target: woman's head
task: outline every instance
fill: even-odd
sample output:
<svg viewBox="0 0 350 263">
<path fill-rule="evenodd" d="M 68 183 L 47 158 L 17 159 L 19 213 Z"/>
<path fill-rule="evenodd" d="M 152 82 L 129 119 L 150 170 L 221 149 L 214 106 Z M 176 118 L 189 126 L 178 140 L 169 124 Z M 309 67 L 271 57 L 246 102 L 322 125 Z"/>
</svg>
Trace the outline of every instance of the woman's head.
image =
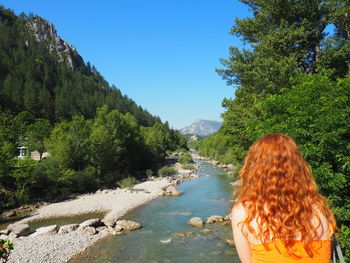
<svg viewBox="0 0 350 263">
<path fill-rule="evenodd" d="M 289 137 L 285 135 L 277 133 L 272 133 L 264 136 L 256 142 L 250 147 L 239 175 L 241 185 L 238 191 L 238 197 L 236 203 L 242 203 L 248 212 L 247 218 L 243 223 L 248 227 L 249 231 L 255 232 L 248 224 L 255 218 L 259 218 L 259 230 L 256 236 L 264 243 L 271 239 L 280 239 L 284 241 L 287 248 L 291 249 L 293 239 L 294 241 L 299 235 L 306 246 L 307 253 L 312 253 L 309 243 L 313 240 L 317 239 L 317 232 L 311 221 L 311 218 L 317 217 L 320 212 L 329 219 L 331 223 L 335 226 L 333 217 L 324 198 L 318 193 L 316 184 L 309 166 L 303 157 L 296 143 Z"/>
</svg>

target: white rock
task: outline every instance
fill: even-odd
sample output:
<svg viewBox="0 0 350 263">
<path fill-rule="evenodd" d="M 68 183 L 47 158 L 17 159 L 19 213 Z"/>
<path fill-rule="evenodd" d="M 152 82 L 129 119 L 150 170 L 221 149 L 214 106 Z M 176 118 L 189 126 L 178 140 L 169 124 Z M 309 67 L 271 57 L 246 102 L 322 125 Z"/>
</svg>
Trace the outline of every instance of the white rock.
<svg viewBox="0 0 350 263">
<path fill-rule="evenodd" d="M 116 221 L 116 228 L 118 225 L 121 229 L 129 231 L 138 229 L 142 227 L 143 226 L 139 223 L 133 221 L 123 220 L 120 220 Z"/>
<path fill-rule="evenodd" d="M 212 215 L 214 216 L 209 216 L 211 217 L 207 218 L 206 223 L 208 224 L 212 224 L 218 222 L 223 222 L 224 220 L 222 216 L 216 215 Z"/>
<path fill-rule="evenodd" d="M 30 233 L 29 225 L 27 224 L 10 224 L 7 228 L 7 230 L 11 231 L 11 233 L 12 233 L 19 237 L 20 236 L 28 236 Z"/>
<path fill-rule="evenodd" d="M 30 236 L 30 237 L 41 236 L 49 236 L 57 234 L 58 230 L 59 229 L 57 225 L 50 225 L 52 226 L 43 227 L 36 229 L 36 232 L 31 235 Z"/>
<path fill-rule="evenodd" d="M 79 224 L 71 224 L 67 225 L 61 226 L 58 232 L 58 234 L 64 234 L 69 233 L 76 230 L 79 226 Z"/>
<path fill-rule="evenodd" d="M 87 226 L 91 226 L 95 227 L 100 225 L 101 224 L 101 220 L 98 218 L 93 218 L 95 219 L 90 219 L 85 221 L 80 224 L 80 228 L 81 227 L 83 228 Z"/>
<path fill-rule="evenodd" d="M 195 217 L 191 218 L 188 222 L 188 224 L 198 227 L 203 227 L 204 225 L 203 219 L 199 217 Z"/>
</svg>

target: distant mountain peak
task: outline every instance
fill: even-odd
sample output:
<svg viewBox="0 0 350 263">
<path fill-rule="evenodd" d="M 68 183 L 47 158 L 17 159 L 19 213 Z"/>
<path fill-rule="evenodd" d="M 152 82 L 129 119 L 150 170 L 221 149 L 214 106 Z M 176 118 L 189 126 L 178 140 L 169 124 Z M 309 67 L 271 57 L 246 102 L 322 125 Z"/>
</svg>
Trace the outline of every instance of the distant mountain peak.
<svg viewBox="0 0 350 263">
<path fill-rule="evenodd" d="M 190 125 L 186 127 L 179 130 L 181 134 L 187 134 L 205 136 L 213 134 L 217 132 L 220 128 L 222 124 L 220 121 L 198 119 Z"/>
</svg>

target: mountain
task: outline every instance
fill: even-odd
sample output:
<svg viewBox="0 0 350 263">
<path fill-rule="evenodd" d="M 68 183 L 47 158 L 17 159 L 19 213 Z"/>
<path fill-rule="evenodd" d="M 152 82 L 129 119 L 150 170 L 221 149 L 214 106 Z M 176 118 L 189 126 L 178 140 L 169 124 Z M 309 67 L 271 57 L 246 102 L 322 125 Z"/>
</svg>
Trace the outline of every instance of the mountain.
<svg viewBox="0 0 350 263">
<path fill-rule="evenodd" d="M 221 122 L 217 121 L 208 120 L 204 120 L 198 119 L 200 120 L 196 120 L 195 122 L 188 126 L 179 130 L 181 134 L 187 134 L 196 135 L 205 136 L 213 134 L 219 130 L 222 124 Z"/>
</svg>

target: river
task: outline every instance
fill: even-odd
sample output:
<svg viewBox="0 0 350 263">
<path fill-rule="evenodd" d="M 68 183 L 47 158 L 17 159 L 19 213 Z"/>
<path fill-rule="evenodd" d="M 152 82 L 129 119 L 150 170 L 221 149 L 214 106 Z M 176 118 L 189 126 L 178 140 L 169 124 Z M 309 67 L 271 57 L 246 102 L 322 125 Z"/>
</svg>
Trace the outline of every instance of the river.
<svg viewBox="0 0 350 263">
<path fill-rule="evenodd" d="M 208 225 L 204 227 L 213 231 L 209 233 L 203 233 L 201 228 L 196 228 L 186 223 L 191 217 L 198 216 L 204 219 L 213 215 L 226 215 L 229 211 L 231 204 L 232 186 L 228 183 L 233 180 L 227 176 L 225 171 L 206 162 L 197 161 L 200 165 L 201 169 L 197 174 L 199 178 L 187 181 L 177 187 L 185 194 L 175 197 L 161 197 L 142 206 L 129 213 L 125 218 L 131 220 L 142 223 L 143 228 L 137 231 L 130 232 L 119 236 L 110 236 L 99 241 L 93 246 L 73 259 L 68 263 L 139 263 L 184 263 L 199 262 L 203 263 L 210 262 L 231 263 L 240 262 L 234 248 L 227 244 L 226 239 L 232 239 L 231 226 L 215 225 Z M 182 231 L 186 236 L 180 236 Z"/>
</svg>

